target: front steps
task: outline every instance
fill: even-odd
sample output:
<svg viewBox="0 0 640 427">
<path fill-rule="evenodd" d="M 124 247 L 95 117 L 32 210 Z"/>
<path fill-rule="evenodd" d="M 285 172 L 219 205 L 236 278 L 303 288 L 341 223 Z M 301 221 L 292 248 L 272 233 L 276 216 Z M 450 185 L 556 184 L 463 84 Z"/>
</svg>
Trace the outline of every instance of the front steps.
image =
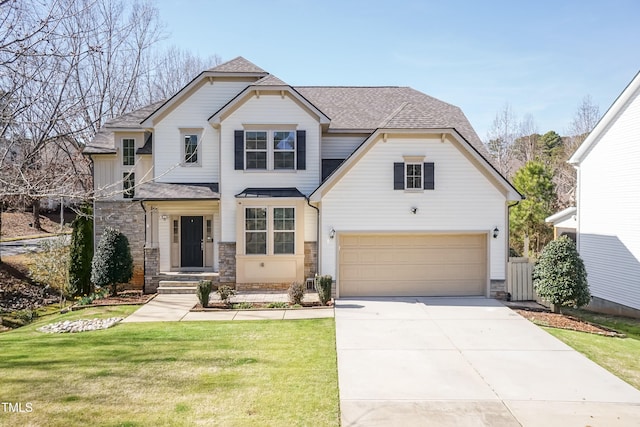
<svg viewBox="0 0 640 427">
<path fill-rule="evenodd" d="M 200 280 L 211 280 L 215 285 L 218 281 L 218 273 L 206 273 L 180 274 L 170 273 L 168 274 L 162 274 L 159 283 L 157 290 L 157 294 L 195 294 L 197 291 L 197 287 Z"/>
</svg>

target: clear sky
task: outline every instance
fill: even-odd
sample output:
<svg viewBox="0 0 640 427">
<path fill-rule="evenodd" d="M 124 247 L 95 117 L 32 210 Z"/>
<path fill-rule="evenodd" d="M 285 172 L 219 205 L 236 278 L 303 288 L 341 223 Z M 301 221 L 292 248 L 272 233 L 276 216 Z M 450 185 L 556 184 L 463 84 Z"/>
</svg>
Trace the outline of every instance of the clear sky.
<svg viewBox="0 0 640 427">
<path fill-rule="evenodd" d="M 509 0 L 394 0 L 317 0 L 157 0 L 168 37 L 164 43 L 189 49 L 204 56 L 217 53 L 224 61 L 242 56 L 291 85 L 409 86 L 461 108 L 484 141 L 496 114 L 508 102 L 519 117 L 532 114 L 541 134 L 552 129 L 564 135 L 582 99 L 589 94 L 603 114 L 640 69 L 640 0 Z"/>
</svg>

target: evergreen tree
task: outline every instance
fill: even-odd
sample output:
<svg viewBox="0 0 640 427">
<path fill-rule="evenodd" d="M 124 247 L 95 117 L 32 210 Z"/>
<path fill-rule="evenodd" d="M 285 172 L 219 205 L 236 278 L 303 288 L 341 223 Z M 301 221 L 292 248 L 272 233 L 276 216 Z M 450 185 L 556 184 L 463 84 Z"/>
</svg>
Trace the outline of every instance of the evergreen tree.
<svg viewBox="0 0 640 427">
<path fill-rule="evenodd" d="M 111 286 L 111 295 L 115 296 L 117 293 L 117 284 L 129 282 L 133 275 L 133 262 L 127 237 L 118 230 L 111 227 L 106 227 L 96 249 L 92 264 L 91 280 L 95 285 L 100 287 Z"/>
<path fill-rule="evenodd" d="M 69 276 L 69 291 L 73 296 L 87 295 L 93 292 L 93 286 L 91 280 L 91 275 L 93 252 L 93 231 L 92 206 L 87 204 L 82 207 L 80 212 L 72 224 L 72 230 L 70 253 Z"/>
<path fill-rule="evenodd" d="M 587 275 L 584 264 L 577 251 L 574 242 L 566 236 L 562 236 L 557 240 L 550 242 L 544 249 L 533 270 L 533 285 L 538 295 L 543 299 L 557 306 L 564 306 L 581 307 L 590 303 L 590 294 L 587 279 Z"/>
<path fill-rule="evenodd" d="M 552 228 L 545 223 L 545 218 L 552 214 L 556 197 L 552 174 L 541 162 L 532 161 L 527 163 L 520 169 L 516 173 L 513 180 L 514 186 L 526 198 L 510 209 L 510 246 L 527 256 L 528 248 L 524 240 L 530 241 L 537 253 L 552 237 Z"/>
</svg>

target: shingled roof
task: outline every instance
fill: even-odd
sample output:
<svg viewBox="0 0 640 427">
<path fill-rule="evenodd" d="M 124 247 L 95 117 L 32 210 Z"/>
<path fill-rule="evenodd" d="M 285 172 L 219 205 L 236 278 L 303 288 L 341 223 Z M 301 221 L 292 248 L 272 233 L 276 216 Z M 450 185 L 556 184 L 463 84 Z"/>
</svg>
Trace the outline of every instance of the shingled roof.
<svg viewBox="0 0 640 427">
<path fill-rule="evenodd" d="M 267 72 L 251 62 L 240 56 L 228 61 L 207 70 L 211 72 L 230 73 L 261 73 L 268 74 Z"/>
</svg>

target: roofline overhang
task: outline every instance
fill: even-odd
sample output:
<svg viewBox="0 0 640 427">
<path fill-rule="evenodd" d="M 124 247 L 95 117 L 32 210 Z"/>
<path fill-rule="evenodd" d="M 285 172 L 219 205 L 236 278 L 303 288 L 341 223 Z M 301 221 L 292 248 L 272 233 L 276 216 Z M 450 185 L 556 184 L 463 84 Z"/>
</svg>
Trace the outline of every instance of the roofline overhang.
<svg viewBox="0 0 640 427">
<path fill-rule="evenodd" d="M 545 222 L 548 223 L 552 223 L 559 222 L 566 218 L 567 219 L 576 214 L 577 213 L 577 209 L 575 206 L 571 206 L 546 218 L 545 217 Z"/>
<path fill-rule="evenodd" d="M 253 96 L 260 96 L 261 92 L 265 93 L 270 92 L 280 92 L 283 97 L 286 91 L 297 101 L 318 117 L 319 123 L 322 125 L 328 126 L 330 122 L 330 118 L 292 87 L 288 85 L 249 85 L 226 104 L 208 118 L 208 122 L 215 128 L 220 127 L 221 121 L 225 119 L 227 115 Z"/>
<path fill-rule="evenodd" d="M 200 73 L 186 85 L 175 94 L 168 99 L 159 107 L 140 122 L 141 127 L 149 128 L 154 126 L 153 120 L 156 116 L 161 114 L 165 111 L 170 108 L 185 94 L 204 80 L 208 80 L 211 84 L 215 78 L 254 78 L 257 80 L 270 74 L 266 72 L 220 72 L 207 70 Z"/>
<path fill-rule="evenodd" d="M 418 135 L 422 134 L 435 135 L 439 134 L 443 143 L 450 136 L 456 139 L 472 158 L 485 167 L 487 172 L 505 191 L 505 196 L 508 201 L 519 201 L 524 199 L 524 196 L 518 192 L 512 184 L 497 171 L 493 165 L 454 128 L 422 128 L 410 129 L 388 128 L 379 128 L 363 141 L 357 149 L 308 197 L 311 202 L 320 202 L 322 198 L 341 178 L 350 169 L 354 166 L 365 153 L 372 144 L 381 139 L 385 141 L 388 135 L 400 134 L 403 135 Z"/>
<path fill-rule="evenodd" d="M 107 125 L 105 125 L 105 129 L 108 129 L 109 131 L 116 132 L 144 132 L 148 130 L 146 129 L 138 126 L 134 127 L 111 127 Z"/>
<path fill-rule="evenodd" d="M 587 156 L 616 117 L 623 111 L 627 104 L 640 90 L 640 70 L 612 104 L 583 142 L 569 159 L 567 162 L 568 163 L 577 167 Z"/>
</svg>

